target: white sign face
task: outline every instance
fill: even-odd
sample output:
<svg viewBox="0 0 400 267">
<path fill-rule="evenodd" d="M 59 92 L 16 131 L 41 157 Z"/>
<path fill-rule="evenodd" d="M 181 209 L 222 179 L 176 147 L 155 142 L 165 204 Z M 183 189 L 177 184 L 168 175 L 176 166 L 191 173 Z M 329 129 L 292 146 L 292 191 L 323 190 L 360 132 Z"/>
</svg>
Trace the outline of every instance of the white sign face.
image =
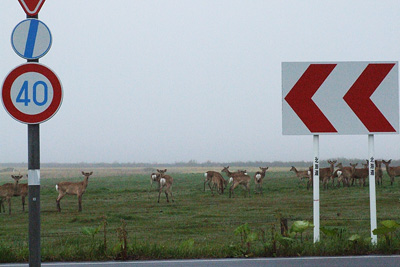
<svg viewBox="0 0 400 267">
<path fill-rule="evenodd" d="M 51 46 L 52 42 L 52 37 L 49 29 L 44 23 L 37 19 L 26 19 L 18 24 L 14 29 L 12 33 L 11 40 L 12 46 L 17 55 L 23 58 L 28 59 L 37 59 L 43 57 L 49 50 Z"/>
<path fill-rule="evenodd" d="M 292 135 L 321 134 L 363 134 L 386 133 L 399 133 L 399 127 L 398 62 L 329 62 L 325 63 L 301 62 L 283 62 L 282 67 L 282 102 L 283 134 Z"/>
<path fill-rule="evenodd" d="M 41 113 L 47 109 L 50 105 L 53 99 L 53 88 L 49 80 L 43 75 L 39 73 L 35 72 L 28 72 L 19 76 L 13 83 L 10 90 L 11 100 L 14 106 L 22 113 L 30 115 L 35 115 Z"/>
</svg>

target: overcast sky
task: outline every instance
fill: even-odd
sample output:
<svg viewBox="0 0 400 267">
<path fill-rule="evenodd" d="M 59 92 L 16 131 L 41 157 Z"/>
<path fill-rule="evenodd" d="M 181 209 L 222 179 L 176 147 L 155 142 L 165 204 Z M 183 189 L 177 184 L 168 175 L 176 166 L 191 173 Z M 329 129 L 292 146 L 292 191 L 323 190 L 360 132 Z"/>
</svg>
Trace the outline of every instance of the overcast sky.
<svg viewBox="0 0 400 267">
<path fill-rule="evenodd" d="M 272 161 L 313 160 L 313 135 L 297 136 L 282 135 L 282 83 L 281 62 L 305 61 L 398 61 L 400 56 L 400 4 L 399 0 L 387 1 L 366 0 L 304 1 L 199 0 L 194 1 L 72 0 L 46 0 L 38 17 L 51 29 L 53 44 L 49 52 L 39 61 L 55 72 L 62 82 L 64 93 L 62 106 L 54 117 L 40 125 L 41 145 L 41 162 L 145 162 L 172 163 L 182 161 Z M 12 29 L 27 17 L 17 0 L 1 0 L 0 5 L 0 75 L 2 81 L 13 68 L 26 62 L 13 51 L 10 40 Z M 27 162 L 27 126 L 13 119 L 2 107 L 0 113 L 0 162 Z M 368 158 L 368 135 L 320 135 L 320 157 L 324 159 L 340 157 Z M 375 135 L 375 154 L 377 158 L 400 159 L 400 135 Z"/>
</svg>

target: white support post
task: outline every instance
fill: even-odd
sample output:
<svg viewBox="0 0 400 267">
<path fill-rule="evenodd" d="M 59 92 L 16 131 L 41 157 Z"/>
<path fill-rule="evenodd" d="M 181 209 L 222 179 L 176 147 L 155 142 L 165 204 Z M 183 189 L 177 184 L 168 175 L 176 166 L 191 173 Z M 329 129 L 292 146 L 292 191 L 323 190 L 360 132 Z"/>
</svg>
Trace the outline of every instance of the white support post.
<svg viewBox="0 0 400 267">
<path fill-rule="evenodd" d="M 370 213 L 371 235 L 371 240 L 372 244 L 377 244 L 377 236 L 373 234 L 373 230 L 377 228 L 377 223 L 376 202 L 376 198 L 375 177 L 375 169 L 374 144 L 374 135 L 369 133 L 368 137 L 369 157 L 369 182 L 370 204 Z"/>
<path fill-rule="evenodd" d="M 318 242 L 320 237 L 320 205 L 319 196 L 320 198 L 319 189 L 319 135 L 314 135 L 313 138 L 313 148 L 314 152 L 313 169 L 313 213 L 314 235 L 314 243 Z"/>
</svg>

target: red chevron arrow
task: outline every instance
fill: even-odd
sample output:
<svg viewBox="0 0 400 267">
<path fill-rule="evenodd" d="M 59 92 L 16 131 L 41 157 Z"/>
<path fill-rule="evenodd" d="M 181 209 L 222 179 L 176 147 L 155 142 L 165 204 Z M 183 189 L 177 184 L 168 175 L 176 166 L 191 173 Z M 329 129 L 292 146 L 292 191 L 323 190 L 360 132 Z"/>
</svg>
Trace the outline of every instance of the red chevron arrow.
<svg viewBox="0 0 400 267">
<path fill-rule="evenodd" d="M 311 98 L 313 96 L 336 66 L 336 64 L 311 64 L 286 96 L 285 99 L 294 111 L 312 133 L 324 133 L 337 132 L 337 131 Z"/>
<path fill-rule="evenodd" d="M 371 100 L 370 97 L 381 83 L 394 66 L 395 64 L 381 64 L 369 64 L 348 91 L 343 98 L 349 106 L 365 126 L 369 132 L 397 132 Z"/>
</svg>

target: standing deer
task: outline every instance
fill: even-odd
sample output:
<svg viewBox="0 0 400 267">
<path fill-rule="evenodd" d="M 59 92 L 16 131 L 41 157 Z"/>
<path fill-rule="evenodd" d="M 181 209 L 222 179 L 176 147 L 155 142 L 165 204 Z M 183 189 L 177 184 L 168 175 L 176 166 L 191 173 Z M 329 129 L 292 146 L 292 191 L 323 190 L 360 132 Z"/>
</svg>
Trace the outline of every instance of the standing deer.
<svg viewBox="0 0 400 267">
<path fill-rule="evenodd" d="M 85 192 L 88 185 L 88 181 L 89 177 L 94 173 L 92 172 L 83 172 L 82 170 L 82 175 L 84 175 L 84 180 L 80 182 L 61 182 L 56 185 L 56 190 L 57 190 L 59 194 L 56 200 L 57 206 L 58 211 L 61 212 L 60 201 L 66 194 L 71 195 L 77 195 L 78 199 L 79 208 L 78 211 L 81 212 L 82 210 L 82 196 Z"/>
<path fill-rule="evenodd" d="M 227 185 L 228 181 L 224 179 L 222 175 L 218 172 L 214 171 L 208 171 L 204 173 L 205 178 L 204 185 L 204 192 L 205 190 L 205 186 L 207 182 L 213 195 L 213 189 L 216 188 L 217 188 L 217 192 L 220 194 L 222 194 Z"/>
<path fill-rule="evenodd" d="M 356 167 L 358 164 L 359 163 L 353 164 L 350 163 L 350 165 L 353 169 L 352 182 L 351 186 L 352 185 L 354 184 L 355 179 L 358 179 L 358 182 L 361 187 L 361 183 L 364 187 L 366 184 L 366 180 L 369 175 L 369 173 L 368 164 L 363 164 L 363 168 L 356 168 Z"/>
<path fill-rule="evenodd" d="M 8 202 L 9 209 L 9 213 L 11 216 L 11 199 L 14 195 L 15 194 L 18 182 L 16 179 L 14 184 L 10 183 L 7 183 L 0 186 L 0 199 L 4 200 Z M 3 204 L 3 208 L 4 210 L 4 206 Z"/>
<path fill-rule="evenodd" d="M 16 184 L 16 189 L 14 193 L 15 198 L 16 197 L 21 196 L 22 204 L 22 210 L 25 211 L 25 199 L 28 194 L 28 184 L 19 184 L 19 180 L 24 176 L 22 175 L 11 175 L 11 176 L 14 180 Z"/>
<path fill-rule="evenodd" d="M 382 160 L 382 163 L 386 166 L 386 170 L 391 180 L 391 185 L 393 185 L 394 179 L 395 177 L 399 177 L 400 175 L 400 166 L 392 167 L 389 166 L 390 162 L 391 164 L 391 159 L 388 161 Z"/>
<path fill-rule="evenodd" d="M 338 169 L 334 172 L 333 177 L 336 175 L 338 178 L 338 182 L 337 186 L 339 187 L 341 182 L 343 184 L 343 188 L 346 184 L 349 187 L 350 180 L 352 179 L 354 170 L 353 167 L 351 167 L 347 166 L 343 167 L 342 163 L 338 163 L 336 166 Z"/>
<path fill-rule="evenodd" d="M 330 165 L 330 167 L 324 168 L 319 168 L 319 178 L 323 183 L 324 190 L 328 188 L 328 183 L 332 176 L 334 172 L 334 166 L 337 161 L 331 161 L 329 160 L 327 161 Z M 313 168 L 312 166 L 308 169 L 311 171 L 309 180 L 307 184 L 307 190 L 309 189 L 313 182 Z"/>
<path fill-rule="evenodd" d="M 152 173 L 150 177 L 150 182 L 151 186 L 150 189 L 151 191 L 153 182 L 156 182 L 158 185 L 158 190 L 160 185 L 159 182 L 159 178 L 160 174 L 158 173 Z"/>
<path fill-rule="evenodd" d="M 254 176 L 255 188 L 255 193 L 260 193 L 263 194 L 262 186 L 263 182 L 263 180 L 269 167 L 263 168 L 265 167 L 259 167 L 261 171 L 257 171 Z M 259 189 L 258 192 L 257 192 L 257 188 Z"/>
<path fill-rule="evenodd" d="M 158 179 L 159 179 L 159 188 L 158 203 L 160 202 L 160 195 L 161 195 L 163 188 L 166 196 L 167 202 L 169 202 L 168 193 L 170 194 L 172 202 L 174 202 L 172 191 L 173 178 L 170 176 L 165 174 L 165 173 L 167 170 L 168 169 L 160 170 L 157 169 L 157 171 L 160 175 Z"/>
<path fill-rule="evenodd" d="M 376 160 L 375 161 L 375 179 L 377 183 L 377 184 L 382 186 L 383 184 L 383 174 L 382 165 L 382 161 Z"/>
<path fill-rule="evenodd" d="M 291 166 L 291 169 L 288 171 L 293 171 L 299 179 L 300 181 L 305 178 L 308 179 L 309 177 L 309 170 L 305 170 L 301 171 L 297 170 L 294 166 Z"/>
<path fill-rule="evenodd" d="M 249 198 L 250 196 L 250 183 L 251 177 L 248 175 L 242 172 L 239 172 L 233 173 L 229 171 L 229 165 L 228 167 L 224 167 L 222 171 L 220 172 L 225 172 L 228 177 L 230 177 L 229 182 L 232 182 L 232 185 L 230 186 L 229 197 L 234 194 L 234 189 L 239 185 L 243 185 L 248 193 Z"/>
</svg>

